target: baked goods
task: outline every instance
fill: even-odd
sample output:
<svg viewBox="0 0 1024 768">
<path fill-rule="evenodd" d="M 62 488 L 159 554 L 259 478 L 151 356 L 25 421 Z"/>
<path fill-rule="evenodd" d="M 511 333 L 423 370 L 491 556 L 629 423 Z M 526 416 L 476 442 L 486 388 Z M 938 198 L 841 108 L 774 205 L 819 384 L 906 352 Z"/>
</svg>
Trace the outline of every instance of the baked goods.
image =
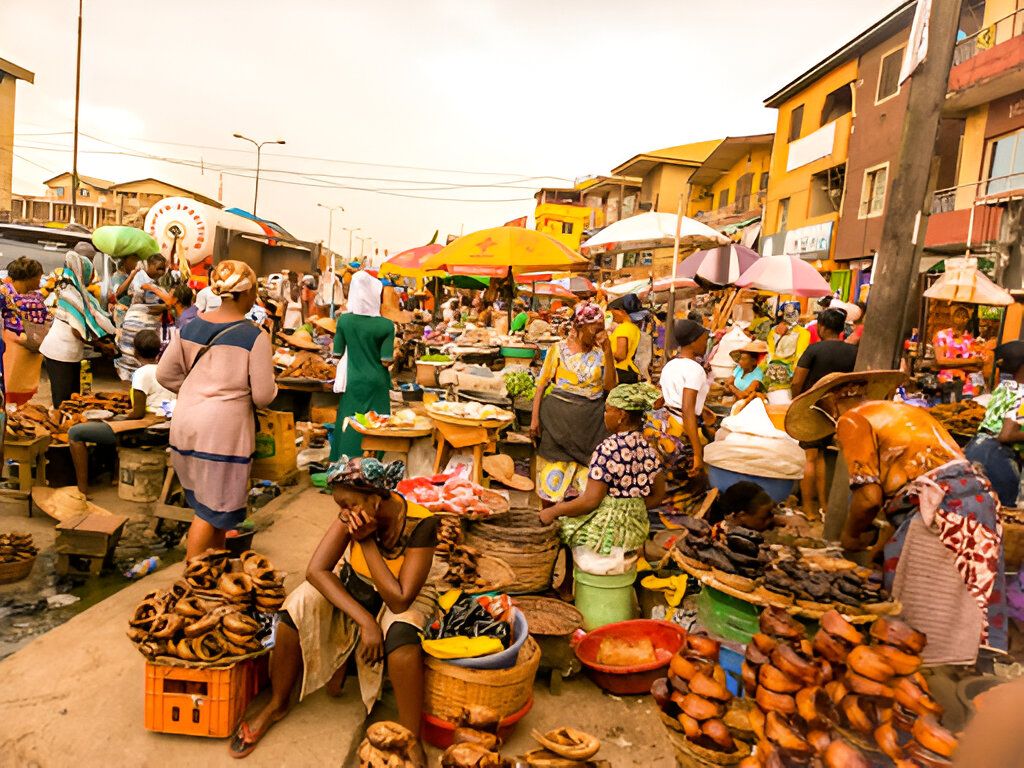
<svg viewBox="0 0 1024 768">
<path fill-rule="evenodd" d="M 414 768 L 417 764 L 411 752 L 416 742 L 414 734 L 398 723 L 386 721 L 371 724 L 367 729 L 365 737 L 357 751 L 360 768 Z"/>
<path fill-rule="evenodd" d="M 33 538 L 31 534 L 21 533 L 1 533 L 0 538 L 0 563 L 16 562 L 29 559 L 36 556 L 38 550 L 33 544 Z"/>
<path fill-rule="evenodd" d="M 596 654 L 596 663 L 607 666 L 633 666 L 650 665 L 656 662 L 657 658 L 652 641 L 646 637 L 628 640 L 615 637 L 606 637 L 601 641 Z"/>
</svg>

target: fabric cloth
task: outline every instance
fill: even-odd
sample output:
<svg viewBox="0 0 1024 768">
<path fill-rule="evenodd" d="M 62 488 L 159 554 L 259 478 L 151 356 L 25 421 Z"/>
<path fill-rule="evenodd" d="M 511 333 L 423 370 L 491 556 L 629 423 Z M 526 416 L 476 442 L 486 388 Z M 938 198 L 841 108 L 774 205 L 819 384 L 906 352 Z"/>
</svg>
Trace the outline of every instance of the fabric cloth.
<svg viewBox="0 0 1024 768">
<path fill-rule="evenodd" d="M 93 270 L 90 262 L 74 251 L 69 251 L 66 256 L 63 274 L 61 279 L 55 318 L 62 320 L 77 332 L 81 339 L 88 342 L 110 335 L 114 332 L 114 326 L 88 287 L 92 282 Z"/>
<path fill-rule="evenodd" d="M 181 311 L 175 320 L 175 326 L 179 331 L 198 316 L 200 309 L 194 304 Z"/>
<path fill-rule="evenodd" d="M 145 330 L 152 330 L 162 335 L 162 318 L 163 310 L 155 305 L 140 301 L 132 304 L 125 314 L 118 337 L 117 345 L 121 354 L 115 361 L 115 368 L 122 381 L 129 381 L 140 364 L 135 356 L 134 345 L 134 339 L 139 332 Z M 146 291 L 147 296 L 155 296 Z M 143 295 L 136 293 L 137 298 Z"/>
<path fill-rule="evenodd" d="M 810 344 L 796 363 L 796 367 L 808 369 L 803 391 L 807 391 L 826 375 L 830 373 L 848 373 L 853 371 L 855 366 L 858 352 L 858 347 L 841 341 L 831 339 Z"/>
<path fill-rule="evenodd" d="M 558 390 L 554 390 L 542 399 L 540 411 L 541 439 L 537 454 L 550 461 L 571 461 L 584 466 L 588 465 L 594 450 L 607 434 L 603 421 L 604 399 L 591 399 Z"/>
<path fill-rule="evenodd" d="M 84 357 L 84 342 L 77 336 L 66 319 L 58 316 L 51 325 L 40 346 L 40 354 L 49 359 L 62 362 L 73 363 L 79 363 Z"/>
<path fill-rule="evenodd" d="M 608 495 L 617 498 L 648 497 L 653 491 L 655 478 L 661 467 L 661 462 L 656 452 L 644 437 L 641 431 L 612 434 L 603 440 L 596 448 L 590 461 L 589 479 L 605 483 L 608 487 Z"/>
<path fill-rule="evenodd" d="M 201 518 L 220 529 L 227 529 L 241 522 L 245 516 L 251 458 L 255 448 L 254 407 L 268 406 L 277 394 L 269 336 L 247 321 L 215 324 L 198 317 L 172 340 L 158 363 L 157 378 L 159 384 L 178 395 L 169 435 L 172 463 L 185 490 L 188 503 Z M 196 369 L 192 371 L 197 355 L 220 333 L 226 330 L 200 359 Z"/>
<path fill-rule="evenodd" d="M 946 358 L 955 359 L 966 359 L 975 354 L 975 339 L 971 333 L 959 333 L 952 328 L 947 328 L 937 332 L 934 341 L 935 352 Z M 967 382 L 967 373 L 961 369 L 943 369 L 938 372 L 938 379 L 940 383 L 947 382 L 957 379 Z"/>
<path fill-rule="evenodd" d="M 220 307 L 222 303 L 221 297 L 215 293 L 208 284 L 197 293 L 194 305 L 199 313 L 205 313 L 216 309 Z"/>
<path fill-rule="evenodd" d="M 582 547 L 603 555 L 609 555 L 616 546 L 627 552 L 639 549 L 645 544 L 649 530 L 649 522 L 645 503 L 641 497 L 615 497 L 608 494 L 594 512 L 578 517 L 558 517 L 560 537 L 565 544 L 574 548 Z"/>
<path fill-rule="evenodd" d="M 3 332 L 3 372 L 7 393 L 7 402 L 17 405 L 29 402 L 38 390 L 43 357 L 39 352 L 32 351 L 22 345 L 20 336 L 5 328 Z"/>
<path fill-rule="evenodd" d="M 616 360 L 615 367 L 620 370 L 633 372 L 639 376 L 639 370 L 634 359 L 640 342 L 641 332 L 638 326 L 628 321 L 617 325 L 610 335 L 612 350 L 617 350 L 619 339 L 625 339 L 627 347 L 626 357 L 622 360 Z"/>
<path fill-rule="evenodd" d="M 780 336 L 776 329 L 772 329 L 767 338 L 768 350 L 768 362 L 766 367 L 764 380 L 768 391 L 788 389 L 792 380 L 793 372 L 797 362 L 809 345 L 809 334 L 806 329 L 798 325 L 790 325 L 785 335 Z"/>
<path fill-rule="evenodd" d="M 338 317 L 333 352 L 345 361 L 347 377 L 346 389 L 340 396 L 336 425 L 332 438 L 331 460 L 335 461 L 343 455 L 358 456 L 362 453 L 362 436 L 352 428 L 344 429 L 344 420 L 358 413 L 373 411 L 385 415 L 390 414 L 390 398 L 391 376 L 382 363 L 393 360 L 395 331 L 394 323 L 386 318 L 355 313 L 350 311 Z M 355 274 L 350 288 L 349 309 L 354 305 L 352 291 L 361 272 Z"/>
<path fill-rule="evenodd" d="M 216 264 L 210 274 L 209 288 L 219 297 L 231 293 L 242 293 L 256 286 L 258 281 L 255 271 L 246 263 L 235 260 L 225 260 Z"/>
<path fill-rule="evenodd" d="M 539 379 L 550 381 L 555 389 L 589 399 L 604 399 L 604 351 L 600 348 L 596 347 L 586 352 L 573 352 L 566 341 L 550 346 L 547 352 Z"/>
<path fill-rule="evenodd" d="M 656 401 L 661 397 L 660 391 L 648 383 L 636 383 L 634 384 L 621 384 L 612 389 L 607 398 L 607 405 L 627 411 L 640 412 L 651 410 Z"/>
<path fill-rule="evenodd" d="M 658 510 L 669 526 L 672 515 L 688 515 L 703 503 L 708 481 L 703 473 L 691 476 L 695 456 L 693 448 L 685 432 L 681 416 L 665 407 L 647 414 L 644 428 L 644 437 L 655 447 L 666 478 L 666 498 Z"/>
<path fill-rule="evenodd" d="M 604 320 L 604 312 L 599 305 L 586 301 L 582 301 L 577 304 L 574 313 L 574 324 L 579 325 L 584 325 Z"/>
<path fill-rule="evenodd" d="M 535 489 L 539 497 L 547 501 L 556 503 L 566 499 L 572 490 L 576 496 L 582 494 L 585 489 L 589 469 L 584 465 L 571 461 L 549 461 L 538 455 Z"/>
<path fill-rule="evenodd" d="M 695 408 L 698 415 L 702 412 L 710 386 L 710 382 L 706 370 L 695 360 L 677 357 L 667 362 L 662 371 L 660 381 L 662 393 L 666 406 L 680 411 L 682 410 L 683 394 L 684 389 L 696 390 L 697 394 Z"/>
<path fill-rule="evenodd" d="M 146 410 L 150 413 L 161 413 L 163 402 L 176 400 L 176 395 L 161 385 L 157 379 L 157 364 L 147 364 L 138 368 L 134 373 L 131 380 L 131 390 L 143 392 L 146 398 Z"/>
<path fill-rule="evenodd" d="M 989 400 L 984 417 L 979 425 L 979 432 L 985 432 L 992 435 L 997 435 L 1001 432 L 1003 425 L 1003 420 L 1007 418 L 1016 419 L 1018 411 L 1024 401 L 1024 388 L 1014 380 L 1001 382 L 993 391 Z"/>
<path fill-rule="evenodd" d="M 43 296 L 37 291 L 30 291 L 24 294 L 18 293 L 13 284 L 6 282 L 0 284 L 4 301 L 2 314 L 4 328 L 18 335 L 24 331 L 23 320 L 42 325 L 48 321 L 48 313 Z"/>
<path fill-rule="evenodd" d="M 736 366 L 733 372 L 733 383 L 736 388 L 744 392 L 755 382 L 763 382 L 764 374 L 760 366 L 756 366 L 749 372 L 744 372 L 740 366 Z"/>
<path fill-rule="evenodd" d="M 379 494 L 390 495 L 404 475 L 406 466 L 403 461 L 382 462 L 374 458 L 353 457 L 342 456 L 339 460 L 331 464 L 327 470 L 327 483 L 331 485 L 342 485 Z"/>
<path fill-rule="evenodd" d="M 44 356 L 44 363 L 49 381 L 51 394 L 51 400 L 53 407 L 57 408 L 65 401 L 70 399 L 72 394 L 80 392 L 81 386 L 81 361 L 71 362 L 56 360 Z"/>
<path fill-rule="evenodd" d="M 1020 467 L 1018 455 L 1011 446 L 1003 444 L 994 435 L 980 431 L 964 449 L 965 456 L 970 461 L 981 466 L 1003 506 L 1008 507 L 1016 506 L 1020 485 Z"/>
</svg>

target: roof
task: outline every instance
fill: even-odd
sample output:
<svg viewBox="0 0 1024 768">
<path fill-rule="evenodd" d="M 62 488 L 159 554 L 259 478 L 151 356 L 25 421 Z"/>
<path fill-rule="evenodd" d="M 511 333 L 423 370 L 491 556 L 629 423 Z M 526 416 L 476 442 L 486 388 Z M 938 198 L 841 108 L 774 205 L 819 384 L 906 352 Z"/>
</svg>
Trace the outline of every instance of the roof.
<svg viewBox="0 0 1024 768">
<path fill-rule="evenodd" d="M 35 74 L 4 59 L 0 58 L 0 73 L 6 73 L 11 75 L 17 79 L 20 79 L 30 83 L 34 83 Z"/>
<path fill-rule="evenodd" d="M 78 177 L 80 181 L 98 189 L 109 190 L 113 187 L 114 182 L 101 179 L 94 177 L 78 174 Z M 66 176 L 69 177 L 73 174 L 70 171 L 64 172 L 44 181 L 43 184 L 48 186 L 53 182 Z"/>
<path fill-rule="evenodd" d="M 577 182 L 576 189 L 588 192 L 595 192 L 606 187 L 614 189 L 618 189 L 621 187 L 642 187 L 642 179 L 638 177 L 628 176 L 613 176 L 601 175 L 592 177 L 585 178 Z"/>
<path fill-rule="evenodd" d="M 223 208 L 222 204 L 214 199 L 175 184 L 151 177 L 116 183 L 111 186 L 112 191 L 116 191 L 131 185 L 149 182 L 156 183 L 177 191 L 177 192 L 185 193 L 181 196 L 189 197 L 210 206 L 218 208 Z"/>
<path fill-rule="evenodd" d="M 695 167 L 699 166 L 718 145 L 722 140 L 717 139 L 654 150 L 636 155 L 611 170 L 613 175 L 643 176 L 655 166 L 661 164 L 677 165 Z"/>
<path fill-rule="evenodd" d="M 777 108 L 792 97 L 804 90 L 827 73 L 852 60 L 857 58 L 894 35 L 903 28 L 909 28 L 913 18 L 917 0 L 905 0 L 895 9 L 834 52 L 763 101 L 768 108 Z"/>
<path fill-rule="evenodd" d="M 716 147 L 701 165 L 690 177 L 689 183 L 695 185 L 710 186 L 753 150 L 762 147 L 771 148 L 774 137 L 774 133 L 735 137 L 727 137 Z"/>
</svg>

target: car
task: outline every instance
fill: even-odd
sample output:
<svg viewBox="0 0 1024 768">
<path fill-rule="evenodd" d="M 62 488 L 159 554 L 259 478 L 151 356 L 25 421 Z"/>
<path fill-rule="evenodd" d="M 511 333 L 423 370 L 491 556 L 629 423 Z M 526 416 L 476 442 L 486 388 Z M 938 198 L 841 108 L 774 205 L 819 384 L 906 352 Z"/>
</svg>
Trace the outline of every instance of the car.
<svg viewBox="0 0 1024 768">
<path fill-rule="evenodd" d="M 82 242 L 91 243 L 91 233 L 55 228 L 4 223 L 0 223 L 0 269 L 6 274 L 7 265 L 15 259 L 24 256 L 40 262 L 45 274 L 64 266 L 66 253 Z"/>
</svg>

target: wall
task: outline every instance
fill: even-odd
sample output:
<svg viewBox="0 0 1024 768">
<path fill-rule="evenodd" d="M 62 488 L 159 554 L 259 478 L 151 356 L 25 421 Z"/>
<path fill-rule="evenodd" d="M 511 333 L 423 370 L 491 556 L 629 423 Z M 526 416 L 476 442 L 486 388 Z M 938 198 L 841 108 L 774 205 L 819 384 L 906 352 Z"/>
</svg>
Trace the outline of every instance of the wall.
<svg viewBox="0 0 1024 768">
<path fill-rule="evenodd" d="M 977 189 L 972 185 L 981 179 L 985 148 L 985 129 L 988 117 L 988 106 L 987 104 L 970 111 L 966 117 L 958 177 L 955 208 L 959 210 L 971 206 L 977 194 Z"/>
<path fill-rule="evenodd" d="M 11 211 L 11 206 L 14 124 L 16 85 L 17 81 L 13 76 L 0 73 L 0 136 L 0 213 Z"/>
<path fill-rule="evenodd" d="M 536 229 L 556 239 L 574 250 L 579 250 L 583 230 L 589 226 L 592 211 L 590 207 L 553 204 L 548 203 L 536 206 L 535 213 Z M 563 222 L 572 223 L 572 233 L 564 234 L 562 230 Z"/>
<path fill-rule="evenodd" d="M 690 193 L 685 214 L 693 218 L 697 213 L 717 210 L 719 195 L 723 189 L 729 189 L 729 208 L 733 207 L 737 201 L 736 186 L 739 178 L 748 173 L 753 174 L 749 205 L 747 210 L 759 208 L 758 193 L 761 172 L 769 172 L 771 161 L 771 146 L 760 146 L 748 152 L 710 187 L 711 197 L 699 197 L 701 191 L 707 188 L 693 188 Z"/>
<path fill-rule="evenodd" d="M 655 204 L 653 210 L 660 212 L 677 213 L 680 194 L 686 196 L 689 187 L 688 180 L 696 168 L 687 166 L 660 165 L 655 196 L 642 198 Z"/>
</svg>

